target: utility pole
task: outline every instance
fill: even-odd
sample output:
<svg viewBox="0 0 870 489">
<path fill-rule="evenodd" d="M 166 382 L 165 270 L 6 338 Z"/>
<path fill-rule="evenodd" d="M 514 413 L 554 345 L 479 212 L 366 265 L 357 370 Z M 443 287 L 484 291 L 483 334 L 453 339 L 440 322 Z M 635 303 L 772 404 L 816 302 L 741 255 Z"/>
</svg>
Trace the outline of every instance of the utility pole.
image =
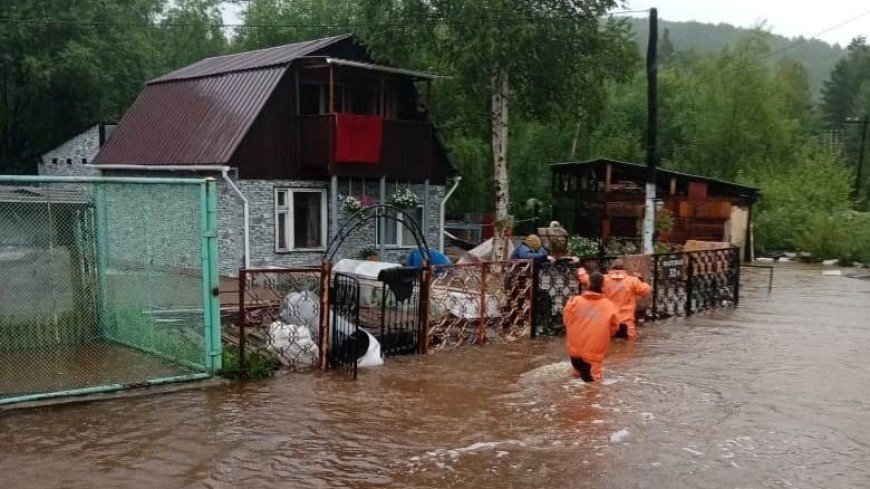
<svg viewBox="0 0 870 489">
<path fill-rule="evenodd" d="M 863 119 L 855 118 L 847 118 L 844 123 L 858 124 L 862 124 L 862 133 L 859 151 L 859 155 L 856 170 L 856 176 L 854 192 L 856 199 L 859 199 L 861 195 L 862 175 L 863 164 L 868 125 L 870 122 L 870 117 L 865 115 Z"/>
<path fill-rule="evenodd" d="M 646 157 L 647 169 L 645 200 L 645 214 L 643 226 L 643 253 L 653 253 L 654 249 L 653 242 L 655 223 L 656 171 L 658 154 L 657 149 L 657 48 L 658 32 L 657 9 L 651 7 L 649 17 L 649 32 L 646 69 L 648 84 L 647 97 L 648 113 L 646 146 L 648 151 Z"/>
</svg>

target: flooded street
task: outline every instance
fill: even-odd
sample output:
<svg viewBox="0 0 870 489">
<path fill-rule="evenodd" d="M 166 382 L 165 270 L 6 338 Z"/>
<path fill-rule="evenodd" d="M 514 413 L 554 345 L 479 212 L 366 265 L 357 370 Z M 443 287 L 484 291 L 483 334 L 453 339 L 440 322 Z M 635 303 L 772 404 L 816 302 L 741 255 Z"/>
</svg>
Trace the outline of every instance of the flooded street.
<svg viewBox="0 0 870 489">
<path fill-rule="evenodd" d="M 605 384 L 591 387 L 571 378 L 561 338 L 529 341 L 507 346 L 469 347 L 422 357 L 388 359 L 386 367 L 362 370 L 356 383 L 332 373 L 283 374 L 263 382 L 225 385 L 158 396 L 0 413 L 0 468 L 3 488 L 178 487 L 384 487 L 745 488 L 870 488 L 870 281 L 823 275 L 818 267 L 777 268 L 773 293 L 768 296 L 766 270 L 744 269 L 741 306 L 643 326 L 636 346 L 617 341 L 604 365 Z"/>
</svg>

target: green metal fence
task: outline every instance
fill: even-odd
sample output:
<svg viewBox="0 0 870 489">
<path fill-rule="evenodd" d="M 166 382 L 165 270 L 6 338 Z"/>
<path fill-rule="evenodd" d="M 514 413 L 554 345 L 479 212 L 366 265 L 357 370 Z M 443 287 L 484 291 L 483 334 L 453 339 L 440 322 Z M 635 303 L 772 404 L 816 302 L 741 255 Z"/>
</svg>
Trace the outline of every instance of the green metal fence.
<svg viewBox="0 0 870 489">
<path fill-rule="evenodd" d="M 210 179 L 38 177 L 0 176 L 0 404 L 122 389 L 128 387 L 204 378 L 220 370 L 221 357 L 216 232 L 216 187 Z"/>
</svg>

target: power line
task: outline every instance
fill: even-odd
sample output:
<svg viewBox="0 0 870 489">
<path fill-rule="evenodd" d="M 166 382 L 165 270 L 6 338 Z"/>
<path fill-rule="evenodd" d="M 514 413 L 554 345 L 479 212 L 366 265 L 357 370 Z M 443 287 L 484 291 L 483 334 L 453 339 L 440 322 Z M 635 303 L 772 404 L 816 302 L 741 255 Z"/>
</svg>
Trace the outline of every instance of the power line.
<svg viewBox="0 0 870 489">
<path fill-rule="evenodd" d="M 870 14 L 870 9 L 861 13 L 844 20 L 813 35 L 805 40 L 803 39 L 796 41 L 778 50 L 772 52 L 764 57 L 765 59 L 794 48 L 806 41 L 816 40 L 820 36 L 837 29 L 854 21 L 864 17 Z"/>
</svg>

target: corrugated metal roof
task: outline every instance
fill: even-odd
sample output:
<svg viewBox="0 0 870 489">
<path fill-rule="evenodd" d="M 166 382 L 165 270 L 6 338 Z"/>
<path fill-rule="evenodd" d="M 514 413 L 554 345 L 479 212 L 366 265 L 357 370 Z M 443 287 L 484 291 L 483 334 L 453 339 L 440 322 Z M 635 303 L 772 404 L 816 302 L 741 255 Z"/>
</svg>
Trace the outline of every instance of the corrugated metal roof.
<svg viewBox="0 0 870 489">
<path fill-rule="evenodd" d="M 348 34 L 332 37 L 296 43 L 240 53 L 204 59 L 196 63 L 151 80 L 148 84 L 153 84 L 186 79 L 211 76 L 219 74 L 248 70 L 280 65 L 285 65 L 302 56 L 306 56 L 335 43 L 348 38 Z"/>
<path fill-rule="evenodd" d="M 121 120 L 112 137 L 95 157 L 94 164 L 136 164 L 141 165 L 226 164 L 230 159 L 291 62 L 298 57 L 305 56 L 345 39 L 350 36 L 332 37 L 225 56 L 206 59 L 153 80 L 145 88 Z"/>
<path fill-rule="evenodd" d="M 151 165 L 192 164 L 226 164 L 229 160 L 286 70 L 286 66 L 251 70 L 150 85 L 144 90 L 121 120 L 115 133 L 94 159 L 95 164 L 147 164 Z"/>
<path fill-rule="evenodd" d="M 718 184 L 746 191 L 757 192 L 758 188 L 726 181 L 708 177 L 676 171 L 658 167 L 655 171 L 661 175 L 680 177 Z M 646 165 L 606 158 L 597 158 L 592 160 L 561 162 L 550 164 L 551 168 L 581 166 L 605 163 L 609 163 L 642 170 L 646 170 Z"/>
</svg>

